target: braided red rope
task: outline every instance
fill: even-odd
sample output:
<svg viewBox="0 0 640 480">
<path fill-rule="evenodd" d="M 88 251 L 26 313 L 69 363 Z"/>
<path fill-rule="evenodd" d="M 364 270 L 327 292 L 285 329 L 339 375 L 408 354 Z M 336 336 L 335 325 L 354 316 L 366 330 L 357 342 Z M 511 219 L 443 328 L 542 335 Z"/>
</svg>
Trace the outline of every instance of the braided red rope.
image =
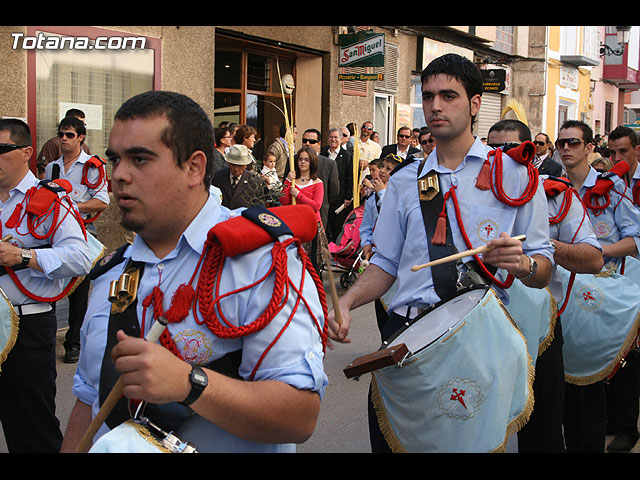
<svg viewBox="0 0 640 480">
<path fill-rule="evenodd" d="M 525 164 L 528 174 L 529 181 L 520 197 L 513 199 L 506 194 L 503 188 L 503 172 L 502 149 L 497 149 L 489 152 L 489 156 L 495 156 L 494 160 L 491 165 L 491 189 L 497 199 L 510 206 L 514 207 L 518 207 L 523 205 L 530 201 L 536 193 L 538 186 L 539 171 L 529 161 Z"/>
<path fill-rule="evenodd" d="M 16 209 L 12 215 L 12 225 L 18 235 L 30 235 L 37 239 L 45 239 L 52 238 L 55 233 L 66 217 L 69 213 L 76 219 L 81 227 L 85 239 L 88 237 L 83 223 L 79 219 L 79 215 L 73 206 L 69 197 L 65 195 L 61 198 L 56 198 L 49 210 L 38 217 L 39 222 L 34 226 L 34 216 L 26 212 L 20 217 L 13 217 L 19 213 L 23 202 L 27 204 L 30 197 L 36 190 L 36 186 L 28 190 L 24 200 Z M 26 288 L 12 268 L 5 266 L 5 270 L 21 292 L 26 296 L 37 302 L 44 303 L 51 303 L 56 302 L 67 296 L 74 287 L 77 282 L 79 277 L 72 277 L 61 293 L 53 297 L 48 297 L 37 295 L 31 292 Z M 35 231 L 38 226 L 42 224 L 48 219 L 50 215 L 53 215 L 52 223 L 49 229 L 45 234 L 41 235 Z M 18 232 L 18 228 L 26 214 L 27 220 L 27 232 L 24 233 Z M 66 212 L 60 221 L 60 209 L 62 205 L 65 206 Z M 64 205 L 63 202 L 66 199 L 69 205 Z"/>
<path fill-rule="evenodd" d="M 296 287 L 288 276 L 287 269 L 288 254 L 285 249 L 294 242 L 302 262 L 302 271 L 310 273 L 318 292 L 325 320 L 328 315 L 326 296 L 321 280 L 298 239 L 291 238 L 283 242 L 275 242 L 272 249 L 272 265 L 264 276 L 251 284 L 220 295 L 220 282 L 225 260 L 221 246 L 217 241 L 207 240 L 197 266 L 188 284 L 181 284 L 173 295 L 170 308 L 163 312 L 163 292 L 156 286 L 143 302 L 143 332 L 147 307 L 153 306 L 154 317 L 164 316 L 169 324 L 182 322 L 192 308 L 195 320 L 199 324 L 206 324 L 210 331 L 220 338 L 237 338 L 246 336 L 264 329 L 286 305 L 290 289 L 297 293 L 295 304 L 289 317 L 282 328 L 261 355 L 250 376 L 252 380 L 264 358 L 291 323 L 301 301 L 305 306 L 320 334 L 324 351 L 326 347 L 328 332 L 327 321 L 322 328 L 302 294 L 305 276 L 301 275 L 300 286 Z M 238 327 L 231 324 L 220 309 L 221 299 L 254 287 L 274 273 L 274 290 L 268 305 L 260 316 L 248 325 Z M 181 359 L 179 351 L 166 328 L 159 342 Z M 201 264 L 202 266 L 195 291 L 191 286 Z M 203 320 L 198 320 L 198 311 L 202 314 Z"/>
</svg>

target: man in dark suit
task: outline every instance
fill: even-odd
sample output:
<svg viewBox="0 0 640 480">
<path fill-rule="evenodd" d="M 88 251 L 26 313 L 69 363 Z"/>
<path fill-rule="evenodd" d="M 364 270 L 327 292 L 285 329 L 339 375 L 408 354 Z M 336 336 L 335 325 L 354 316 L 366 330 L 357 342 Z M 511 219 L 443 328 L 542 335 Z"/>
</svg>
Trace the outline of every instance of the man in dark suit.
<svg viewBox="0 0 640 480">
<path fill-rule="evenodd" d="M 410 145 L 412 135 L 412 131 L 407 125 L 399 128 L 397 135 L 397 143 L 383 146 L 380 159 L 391 153 L 405 159 L 422 151 L 421 150 Z"/>
<path fill-rule="evenodd" d="M 222 205 L 228 208 L 233 209 L 244 207 L 249 207 L 253 205 L 255 198 L 251 198 L 260 193 L 260 190 L 267 187 L 262 178 L 247 170 L 247 165 L 252 164 L 252 158 L 247 147 L 243 145 L 231 145 L 229 152 L 225 157 L 229 167 L 217 170 L 212 179 L 212 185 L 220 189 L 222 193 Z"/>
<path fill-rule="evenodd" d="M 555 161 L 550 154 L 550 149 L 551 143 L 547 134 L 543 133 L 540 133 L 535 136 L 534 143 L 536 147 L 536 156 L 533 162 L 534 166 L 538 169 L 540 174 L 547 175 L 558 176 L 562 176 L 562 165 Z"/>
<path fill-rule="evenodd" d="M 353 190 L 353 155 L 340 145 L 342 136 L 341 129 L 334 128 L 328 131 L 328 145 L 320 150 L 321 155 L 335 161 L 337 168 L 339 184 L 340 184 L 340 193 L 334 202 L 329 205 L 328 217 L 327 234 L 329 241 L 335 241 L 349 212 L 352 210 Z M 342 207 L 342 211 L 336 215 L 335 210 Z"/>
</svg>

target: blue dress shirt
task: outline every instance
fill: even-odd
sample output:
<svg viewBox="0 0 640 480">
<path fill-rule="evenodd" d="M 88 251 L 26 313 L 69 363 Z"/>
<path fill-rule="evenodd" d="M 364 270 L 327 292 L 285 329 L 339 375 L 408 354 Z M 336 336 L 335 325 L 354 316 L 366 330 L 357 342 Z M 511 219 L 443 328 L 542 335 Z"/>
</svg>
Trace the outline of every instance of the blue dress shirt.
<svg viewBox="0 0 640 480">
<path fill-rule="evenodd" d="M 125 257 L 145 264 L 144 273 L 139 282 L 137 312 L 139 322 L 143 317 L 142 301 L 157 285 L 164 293 L 164 310 L 168 310 L 172 296 L 178 286 L 189 281 L 198 263 L 209 230 L 216 224 L 238 214 L 241 210 L 232 211 L 220 205 L 214 196 L 210 195 L 204 207 L 181 236 L 175 249 L 162 259 L 157 258 L 139 235 L 125 253 Z M 254 380 L 277 380 L 297 388 L 318 392 L 322 399 L 328 380 L 323 368 L 323 353 L 320 335 L 301 301 L 291 322 L 262 362 Z M 183 358 L 191 364 L 205 365 L 228 353 L 242 349 L 242 360 L 239 372 L 244 379 L 248 379 L 260 356 L 276 337 L 289 318 L 296 300 L 292 291 L 285 306 L 263 330 L 241 338 L 229 339 L 216 337 L 207 326 L 196 323 L 191 310 L 185 321 L 167 327 Z M 99 410 L 98 395 L 101 362 L 105 347 L 110 308 L 108 290 L 110 282 L 121 275 L 126 261 L 95 279 L 82 331 L 82 348 L 73 388 L 74 394 L 84 403 L 92 405 L 94 414 Z M 272 264 L 271 252 L 272 243 L 243 255 L 225 259 L 220 288 L 220 292 L 228 292 L 255 282 L 264 276 Z M 225 298 L 220 305 L 227 319 L 235 326 L 243 326 L 252 322 L 265 310 L 273 292 L 274 273 L 256 287 Z M 209 444 L 226 451 L 289 451 L 293 446 L 255 444 L 233 436 L 198 417 L 202 428 L 206 430 Z M 320 326 L 325 322 L 318 295 L 310 275 L 306 272 L 303 294 Z M 296 286 L 300 285 L 301 265 L 295 246 L 289 246 L 288 251 L 288 274 Z M 147 311 L 143 334 L 147 333 L 153 320 L 151 309 Z M 104 424 L 96 438 L 108 431 Z"/>
<path fill-rule="evenodd" d="M 426 263 L 430 260 L 424 224 L 418 196 L 417 180 L 420 161 L 416 160 L 397 171 L 389 181 L 373 238 L 377 251 L 370 261 L 398 280 L 398 289 L 389 306 L 390 311 L 402 306 L 425 308 L 440 301 L 433 286 L 431 269 L 425 268 L 415 272 L 410 270 L 412 266 Z M 542 188 L 538 188 L 533 198 L 522 207 L 512 208 L 499 201 L 490 190 L 480 190 L 475 187 L 476 178 L 490 150 L 477 137 L 461 164 L 453 171 L 437 164 L 437 148 L 427 157 L 422 176 L 435 169 L 439 174 L 442 193 L 448 191 L 451 185 L 455 185 L 464 228 L 474 248 L 482 245 L 502 232 L 506 232 L 513 236 L 526 233 L 527 238 L 523 245 L 524 253 L 531 256 L 537 254 L 552 259 L 553 253 L 549 240 L 548 211 L 545 193 Z M 528 182 L 527 169 L 504 154 L 503 158 L 504 186 L 505 193 L 512 198 L 520 197 Z M 454 210 L 453 201 L 450 197 L 445 206 L 451 226 L 454 243 L 459 252 L 470 248 L 464 243 Z M 504 302 L 508 302 L 508 296 L 500 292 Z M 467 257 L 464 262 L 470 261 L 474 257 Z"/>
</svg>

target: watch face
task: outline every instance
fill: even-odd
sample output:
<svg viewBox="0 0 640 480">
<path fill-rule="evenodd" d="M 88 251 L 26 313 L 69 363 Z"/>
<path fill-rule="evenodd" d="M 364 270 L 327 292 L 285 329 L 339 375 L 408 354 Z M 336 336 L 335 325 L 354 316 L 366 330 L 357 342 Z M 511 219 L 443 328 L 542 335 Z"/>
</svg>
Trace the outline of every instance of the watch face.
<svg viewBox="0 0 640 480">
<path fill-rule="evenodd" d="M 195 382 L 202 385 L 206 385 L 208 380 L 208 379 L 205 373 L 201 371 L 196 370 L 193 374 L 193 378 L 194 382 Z"/>
</svg>

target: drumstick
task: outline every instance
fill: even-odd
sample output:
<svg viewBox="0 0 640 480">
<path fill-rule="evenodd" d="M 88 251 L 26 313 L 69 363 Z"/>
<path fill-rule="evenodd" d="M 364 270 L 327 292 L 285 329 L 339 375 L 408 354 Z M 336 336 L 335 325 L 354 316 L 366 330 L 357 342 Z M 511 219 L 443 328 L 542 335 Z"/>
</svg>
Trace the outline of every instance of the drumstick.
<svg viewBox="0 0 640 480">
<path fill-rule="evenodd" d="M 9 241 L 13 238 L 11 234 L 9 234 L 7 235 L 0 240 L 0 241 L 4 242 L 8 242 Z"/>
<path fill-rule="evenodd" d="M 82 453 L 88 451 L 93 438 L 102 424 L 103 424 L 121 397 L 124 386 L 121 375 L 107 397 L 76 448 L 76 453 Z M 167 320 L 163 317 L 159 317 L 147 334 L 145 338 L 146 341 L 155 342 L 159 339 L 167 324 Z"/>
<path fill-rule="evenodd" d="M 330 252 L 326 248 L 322 247 L 322 254 L 324 259 L 327 266 L 327 271 L 329 272 L 329 276 L 330 290 L 336 323 L 341 326 L 342 321 L 339 304 L 338 302 L 339 300 L 337 292 L 335 285 L 333 274 L 333 270 L 331 264 L 331 259 Z"/>
<path fill-rule="evenodd" d="M 492 247 L 486 245 L 479 247 L 465 251 L 445 257 L 429 262 L 425 264 L 412 266 L 411 269 L 414 272 L 425 268 L 453 261 L 466 257 L 488 252 L 492 250 L 497 247 Z M 526 235 L 518 235 L 511 238 L 522 241 L 526 241 Z"/>
</svg>

